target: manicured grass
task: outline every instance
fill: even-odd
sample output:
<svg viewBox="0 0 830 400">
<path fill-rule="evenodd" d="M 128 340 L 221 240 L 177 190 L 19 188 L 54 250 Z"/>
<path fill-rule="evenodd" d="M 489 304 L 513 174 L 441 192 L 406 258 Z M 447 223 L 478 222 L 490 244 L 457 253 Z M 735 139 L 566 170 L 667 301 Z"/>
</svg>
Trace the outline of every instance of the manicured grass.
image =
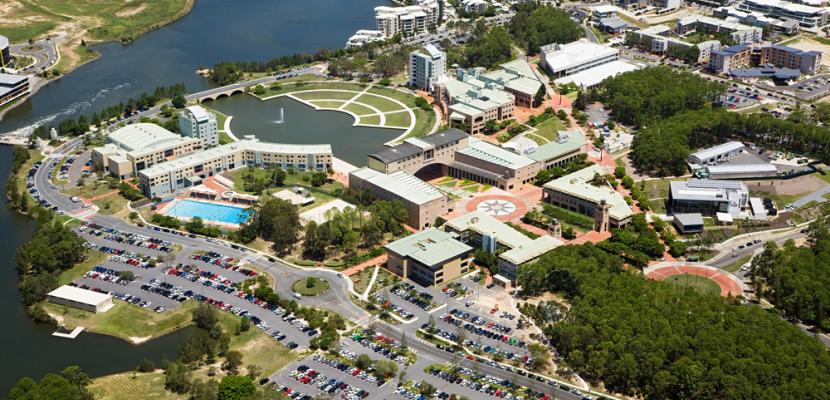
<svg viewBox="0 0 830 400">
<path fill-rule="evenodd" d="M 354 103 L 350 103 L 342 108 L 359 116 L 364 115 L 372 114 L 376 113 L 376 111 L 366 106 L 360 104 Z"/>
<path fill-rule="evenodd" d="M 415 126 L 408 136 L 411 137 L 418 137 L 427 135 L 432 132 L 437 118 L 434 111 L 427 111 L 419 109 L 413 110 L 415 114 L 416 120 Z"/>
<path fill-rule="evenodd" d="M 362 294 L 366 289 L 368 285 L 371 280 L 371 277 L 375 268 L 373 267 L 367 267 L 358 273 L 349 277 L 353 282 L 355 292 Z M 380 270 L 378 273 L 380 274 Z"/>
<path fill-rule="evenodd" d="M 99 213 L 109 215 L 111 215 L 119 212 L 125 210 L 127 205 L 129 201 L 117 193 L 92 201 L 99 209 Z"/>
<path fill-rule="evenodd" d="M 266 93 L 257 97 L 266 98 L 288 93 L 297 92 L 301 92 L 316 89 L 331 89 L 359 91 L 364 90 L 366 86 L 359 84 L 333 81 L 323 82 L 318 82 L 326 79 L 314 76 L 316 81 L 300 80 L 290 81 L 286 80 L 280 81 L 270 86 L 266 87 Z"/>
<path fill-rule="evenodd" d="M 384 267 L 379 268 L 375 283 L 371 290 L 370 289 L 370 294 L 373 294 L 377 292 L 381 289 L 395 284 L 401 281 L 399 277 L 385 269 Z"/>
<path fill-rule="evenodd" d="M 374 86 L 367 92 L 377 94 L 395 99 L 400 101 L 409 107 L 414 107 L 416 106 L 415 102 L 416 96 L 411 94 L 392 89 L 379 86 Z"/>
<path fill-rule="evenodd" d="M 308 102 L 320 108 L 334 109 L 338 108 L 344 104 L 344 101 L 337 101 L 331 100 L 333 101 L 325 100 L 317 100 L 313 101 Z"/>
<path fill-rule="evenodd" d="M 372 116 L 363 116 L 359 118 L 359 124 L 370 125 L 379 125 L 380 123 L 380 116 L 378 115 L 374 115 Z"/>
<path fill-rule="evenodd" d="M 644 191 L 649 199 L 662 198 L 667 198 L 668 196 L 669 184 L 670 180 L 666 179 L 654 179 L 643 182 Z M 640 182 L 635 184 L 640 185 Z"/>
<path fill-rule="evenodd" d="M 72 281 L 81 277 L 86 272 L 91 270 L 94 266 L 98 265 L 107 259 L 108 255 L 107 255 L 97 250 L 87 250 L 87 260 L 70 269 L 64 271 L 58 276 L 58 285 L 65 285 Z"/>
<path fill-rule="evenodd" d="M 327 91 L 309 91 L 305 92 L 292 93 L 292 95 L 298 98 L 305 100 L 347 100 L 351 99 L 356 96 L 360 92 L 349 92 Z"/>
<path fill-rule="evenodd" d="M 137 399 L 160 400 L 183 400 L 188 398 L 187 394 L 179 395 L 165 389 L 165 380 L 164 373 L 160 371 L 149 373 L 138 373 L 128 372 L 96 378 L 95 378 L 88 388 L 94 394 L 96 399 L 103 400 L 132 400 Z"/>
<path fill-rule="evenodd" d="M 390 99 L 369 94 L 363 94 L 354 101 L 365 104 L 376 108 L 382 112 L 388 112 L 402 110 L 405 108 L 399 104 L 389 100 Z"/>
<path fill-rule="evenodd" d="M 662 281 L 671 284 L 680 289 L 690 288 L 698 291 L 701 293 L 707 293 L 717 295 L 719 295 L 721 291 L 720 287 L 713 281 L 701 276 L 685 274 L 679 274 L 668 277 Z"/>
<path fill-rule="evenodd" d="M 167 334 L 191 324 L 191 313 L 197 303 L 190 299 L 174 309 L 168 310 L 162 313 L 156 313 L 151 309 L 147 309 L 118 300 L 114 300 L 114 307 L 105 313 L 96 314 L 55 304 L 45 303 L 44 308 L 49 312 L 63 319 L 65 325 L 71 329 L 78 326 L 82 326 L 91 331 L 121 338 L 127 340 L 131 338 L 154 338 Z"/>
<path fill-rule="evenodd" d="M 243 362 L 245 366 L 253 364 L 259 366 L 262 370 L 264 375 L 270 375 L 289 364 L 296 359 L 296 355 L 280 343 L 270 337 L 255 326 L 251 326 L 251 328 L 247 331 L 231 337 L 230 345 L 230 349 L 240 351 L 243 356 Z M 226 332 L 233 334 L 241 318 L 233 314 L 226 312 L 219 312 L 217 315 L 219 316 L 218 321 L 222 325 Z"/>
<path fill-rule="evenodd" d="M 310 288 L 308 282 L 308 278 L 304 278 L 297 281 L 292 285 L 292 290 L 304 296 L 313 296 L 325 292 L 329 287 L 329 283 L 325 280 L 317 278 L 314 283 Z"/>
<path fill-rule="evenodd" d="M 558 136 L 558 131 L 566 129 L 564 124 L 557 118 L 553 117 L 543 122 L 535 127 L 537 130 L 533 132 L 536 135 L 538 135 L 550 141 L 554 141 Z"/>
<path fill-rule="evenodd" d="M 226 144 L 234 142 L 234 141 L 225 131 L 221 131 L 220 133 L 219 131 L 219 143 L 222 144 Z"/>
<path fill-rule="evenodd" d="M 527 133 L 525 136 L 540 145 L 543 145 L 549 143 L 550 141 L 541 136 L 538 135 L 534 133 Z"/>
<path fill-rule="evenodd" d="M 404 111 L 385 115 L 386 121 L 386 126 L 400 127 L 404 128 L 408 128 L 411 122 L 411 118 L 408 112 Z"/>
<path fill-rule="evenodd" d="M 86 184 L 82 187 L 79 186 L 65 190 L 64 193 L 70 196 L 80 196 L 86 198 L 92 198 L 112 192 L 117 192 L 118 189 L 109 187 L 106 183 L 100 183 L 96 182 L 91 179 L 86 179 Z"/>
</svg>

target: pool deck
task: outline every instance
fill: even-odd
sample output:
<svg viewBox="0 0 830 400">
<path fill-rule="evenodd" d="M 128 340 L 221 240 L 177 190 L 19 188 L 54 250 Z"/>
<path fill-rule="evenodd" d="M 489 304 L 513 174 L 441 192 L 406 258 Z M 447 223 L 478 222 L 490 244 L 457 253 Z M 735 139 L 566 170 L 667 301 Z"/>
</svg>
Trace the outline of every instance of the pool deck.
<svg viewBox="0 0 830 400">
<path fill-rule="evenodd" d="M 164 215 L 170 215 L 169 213 L 174 206 L 180 202 L 185 200 L 190 201 L 208 204 L 212 204 L 238 208 L 243 209 L 247 208 L 238 204 L 227 202 L 194 198 L 190 197 L 178 197 L 160 205 L 157 210 L 157 213 Z M 237 224 L 228 222 L 220 221 L 202 217 L 203 221 L 208 224 L 218 226 L 225 229 L 236 230 L 240 228 L 242 224 Z M 193 218 L 182 216 L 174 216 L 175 218 L 186 222 L 191 220 Z"/>
</svg>

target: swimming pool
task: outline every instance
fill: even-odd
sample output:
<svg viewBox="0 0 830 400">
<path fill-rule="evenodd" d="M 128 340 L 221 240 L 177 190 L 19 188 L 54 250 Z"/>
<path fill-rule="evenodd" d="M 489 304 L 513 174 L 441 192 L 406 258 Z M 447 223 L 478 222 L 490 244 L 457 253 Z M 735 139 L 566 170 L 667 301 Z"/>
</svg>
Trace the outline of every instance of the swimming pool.
<svg viewBox="0 0 830 400">
<path fill-rule="evenodd" d="M 250 217 L 251 211 L 244 208 L 229 205 L 188 200 L 179 200 L 166 211 L 166 214 L 170 216 L 188 218 L 199 217 L 205 220 L 213 221 L 232 224 L 242 224 Z"/>
</svg>

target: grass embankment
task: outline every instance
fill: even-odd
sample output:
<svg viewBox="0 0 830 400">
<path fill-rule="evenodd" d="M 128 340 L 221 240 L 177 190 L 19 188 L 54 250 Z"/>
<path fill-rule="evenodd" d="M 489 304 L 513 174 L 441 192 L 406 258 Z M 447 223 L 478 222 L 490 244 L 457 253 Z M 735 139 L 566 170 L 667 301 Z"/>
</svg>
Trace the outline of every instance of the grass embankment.
<svg viewBox="0 0 830 400">
<path fill-rule="evenodd" d="M 310 282 L 308 277 L 297 281 L 292 285 L 292 290 L 296 293 L 298 293 L 304 296 L 314 296 L 322 293 L 329 289 L 329 285 L 328 281 L 322 279 L 316 278 Z"/>
<path fill-rule="evenodd" d="M 195 0 L 76 0 L 72 1 L 58 0 L 4 0 L 0 9 L 1 14 L 15 17 L 0 23 L 0 34 L 7 36 L 14 43 L 24 42 L 30 39 L 39 39 L 65 31 L 69 36 L 65 44 L 61 46 L 61 60 L 57 67 L 61 72 L 65 73 L 90 60 L 96 58 L 97 54 L 81 45 L 82 41 L 91 42 L 117 41 L 128 42 L 149 31 L 157 29 L 186 15 L 192 8 Z"/>
<path fill-rule="evenodd" d="M 168 334 L 191 324 L 191 314 L 197 303 L 191 300 L 184 302 L 180 306 L 162 313 L 156 313 L 151 310 L 114 299 L 114 307 L 105 313 L 96 314 L 68 307 L 48 303 L 44 304 L 44 308 L 57 319 L 62 320 L 65 326 L 71 329 L 78 326 L 83 326 L 88 331 L 114 336 L 135 343 L 139 343 Z"/>
<path fill-rule="evenodd" d="M 86 272 L 91 270 L 94 266 L 98 265 L 107 259 L 108 255 L 96 250 L 87 250 L 87 260 L 70 269 L 64 271 L 58 276 L 58 285 L 65 285 L 81 277 Z"/>
<path fill-rule="evenodd" d="M 721 268 L 727 272 L 734 273 L 739 270 L 741 266 L 742 266 L 748 262 L 752 259 L 752 255 L 748 255 L 743 257 L 742 257 L 735 261 Z"/>
</svg>

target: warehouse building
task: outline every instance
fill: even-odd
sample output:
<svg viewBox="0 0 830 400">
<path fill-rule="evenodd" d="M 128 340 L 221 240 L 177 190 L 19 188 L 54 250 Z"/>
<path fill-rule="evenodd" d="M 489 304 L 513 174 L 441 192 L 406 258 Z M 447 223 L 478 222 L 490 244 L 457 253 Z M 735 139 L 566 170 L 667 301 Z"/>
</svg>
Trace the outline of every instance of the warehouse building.
<svg viewBox="0 0 830 400">
<path fill-rule="evenodd" d="M 754 163 L 752 164 L 738 164 L 705 166 L 698 170 L 695 175 L 699 178 L 704 179 L 719 180 L 742 179 L 766 179 L 778 177 L 779 172 L 776 166 L 769 163 Z"/>
<path fill-rule="evenodd" d="M 409 173 L 404 171 L 398 171 L 387 174 L 365 167 L 354 171 L 349 174 L 349 187 L 367 191 L 377 198 L 383 200 L 398 200 L 402 202 L 408 211 L 408 225 L 417 229 L 423 229 L 434 225 L 436 219 L 449 211 L 450 201 L 449 197 L 439 191 L 433 186 Z"/>
<path fill-rule="evenodd" d="M 75 308 L 94 313 L 102 313 L 107 311 L 113 307 L 113 297 L 108 294 L 80 288 L 73 286 L 65 285 L 57 288 L 47 294 L 47 300 L 51 303 Z"/>
<path fill-rule="evenodd" d="M 737 181 L 715 180 L 704 180 L 692 179 L 687 181 L 670 181 L 670 186 L 668 203 L 672 214 L 683 213 L 698 213 L 708 216 L 713 216 L 718 213 L 725 213 L 737 218 L 749 203 L 749 192 L 747 187 L 743 182 Z"/>
<path fill-rule="evenodd" d="M 731 141 L 719 145 L 701 150 L 691 154 L 688 158 L 688 162 L 693 165 L 699 166 L 703 166 L 715 164 L 725 161 L 735 156 L 744 152 L 745 148 L 743 143 L 735 141 Z"/>
<path fill-rule="evenodd" d="M 563 244 L 559 239 L 546 235 L 532 239 L 492 216 L 480 211 L 474 211 L 449 220 L 441 227 L 446 231 L 457 234 L 458 240 L 476 249 L 481 249 L 498 255 L 499 272 L 497 277 L 501 277 L 501 281 L 506 284 L 515 284 L 521 267 L 536 261 L 540 256 Z"/>
<path fill-rule="evenodd" d="M 407 278 L 424 286 L 430 286 L 449 281 L 469 271 L 471 266 L 474 252 L 473 248 L 457 240 L 458 234 L 443 231 L 435 228 L 430 228 L 390 243 L 385 246 L 387 253 L 387 268 L 392 272 L 402 278 Z"/>
<path fill-rule="evenodd" d="M 108 135 L 106 139 L 108 143 L 103 146 L 92 148 L 92 159 L 95 166 L 120 179 L 128 179 L 143 170 L 202 150 L 204 146 L 201 139 L 184 137 L 169 131 L 158 125 L 150 123 L 138 123 L 125 126 Z"/>
<path fill-rule="evenodd" d="M 616 191 L 609 185 L 605 184 L 597 186 L 590 182 L 598 174 L 603 176 L 609 173 L 599 165 L 593 165 L 547 183 L 543 186 L 543 201 L 547 202 L 559 207 L 593 217 L 596 217 L 602 203 L 608 206 L 609 224 L 614 227 L 621 227 L 626 225 L 630 222 L 633 212 L 621 194 Z"/>
</svg>

